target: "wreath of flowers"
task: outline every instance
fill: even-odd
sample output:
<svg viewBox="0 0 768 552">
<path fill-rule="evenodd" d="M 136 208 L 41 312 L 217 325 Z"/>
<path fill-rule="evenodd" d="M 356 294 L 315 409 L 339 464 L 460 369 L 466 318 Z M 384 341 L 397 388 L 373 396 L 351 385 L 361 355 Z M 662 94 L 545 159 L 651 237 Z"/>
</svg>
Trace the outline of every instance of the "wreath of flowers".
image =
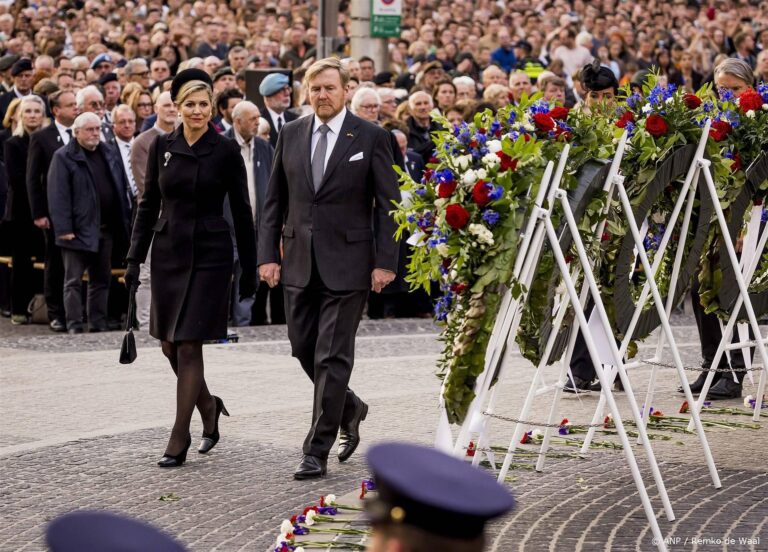
<svg viewBox="0 0 768 552">
<path fill-rule="evenodd" d="M 439 374 L 443 379 L 443 397 L 450 422 L 461 423 L 474 396 L 474 386 L 485 365 L 485 354 L 505 289 L 509 288 L 515 298 L 527 292 L 517 339 L 524 357 L 538 364 L 543 350 L 542 328 L 552 319 L 552 288 L 561 282 L 550 250 L 544 249 L 530 290 L 512 280 L 520 234 L 548 161 L 558 159 L 565 142 L 572 145 L 562 187 L 570 191 L 577 185 L 576 172 L 589 159 L 611 159 L 621 133 L 629 132 L 628 147 L 621 165 L 631 203 L 637 204 L 661 163 L 678 147 L 698 143 L 706 119 L 713 121 L 706 152 L 725 207 L 737 191 L 739 162 L 745 163 L 756 148 L 749 143 L 736 152 L 733 109 L 726 101 L 718 103 L 708 87 L 693 95 L 651 82 L 641 95 L 627 93 L 627 99 L 611 114 L 550 106 L 536 94 L 514 106 L 503 107 L 495 116 L 489 111 L 476 115 L 473 122 L 454 126 L 440 116 L 434 117 L 445 129 L 434 134 L 436 149 L 419 183 L 399 169 L 404 199 L 395 212 L 399 237 L 410 233 L 409 243 L 414 245 L 406 279 L 413 288 L 438 286 L 440 295 L 435 304 L 435 319 L 444 327 L 440 338 L 444 345 L 439 362 Z M 628 228 L 617 197 L 609 205 L 606 232 L 595 237 L 596 225 L 604 218 L 605 198 L 597 193 L 589 200 L 578 227 L 600 279 L 601 292 L 615 324 L 612 299 L 619 248 Z M 645 242 L 653 258 L 681 187 L 674 184 L 652 205 Z M 668 288 L 676 240 L 672 240 L 655 278 L 663 295 Z M 645 277 L 635 266 L 632 293 L 636 302 Z M 556 207 L 552 216 L 557 226 L 559 214 Z M 613 325 L 617 338 L 623 337 Z M 763 113 L 753 121 L 764 120 Z"/>
</svg>

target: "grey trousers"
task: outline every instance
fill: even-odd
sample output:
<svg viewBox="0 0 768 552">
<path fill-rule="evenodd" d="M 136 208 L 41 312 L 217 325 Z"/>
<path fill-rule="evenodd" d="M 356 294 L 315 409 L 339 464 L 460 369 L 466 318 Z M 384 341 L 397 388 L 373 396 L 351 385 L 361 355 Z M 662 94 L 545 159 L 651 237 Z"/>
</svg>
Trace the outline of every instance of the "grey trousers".
<svg viewBox="0 0 768 552">
<path fill-rule="evenodd" d="M 140 285 L 136 292 L 136 314 L 140 329 L 148 329 L 149 327 L 151 304 L 151 282 L 150 278 L 151 270 L 151 246 L 145 261 L 140 267 L 140 273 L 139 277 Z"/>
<path fill-rule="evenodd" d="M 103 232 L 100 238 L 98 251 L 94 253 L 71 249 L 62 248 L 62 254 L 64 266 L 64 301 L 67 329 L 82 327 L 83 323 L 82 292 L 82 278 L 87 269 L 88 274 L 87 309 L 88 327 L 92 329 L 103 330 L 107 329 L 107 313 L 108 295 L 111 278 L 111 259 L 113 240 L 111 234 Z"/>
</svg>

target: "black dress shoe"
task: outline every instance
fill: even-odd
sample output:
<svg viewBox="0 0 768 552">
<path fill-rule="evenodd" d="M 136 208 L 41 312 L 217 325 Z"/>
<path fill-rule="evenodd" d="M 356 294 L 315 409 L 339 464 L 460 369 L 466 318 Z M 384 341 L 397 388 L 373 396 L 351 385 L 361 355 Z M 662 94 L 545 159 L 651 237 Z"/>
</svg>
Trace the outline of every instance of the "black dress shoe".
<svg viewBox="0 0 768 552">
<path fill-rule="evenodd" d="M 162 458 L 157 464 L 162 468 L 179 467 L 184 464 L 189 449 L 191 444 L 191 436 L 189 436 L 185 447 L 178 455 L 171 455 L 166 452 Z"/>
<path fill-rule="evenodd" d="M 701 393 L 706 379 L 709 371 L 702 371 L 694 382 L 690 384 L 690 388 L 693 395 L 697 395 Z M 712 388 L 721 378 L 722 372 L 715 372 L 712 383 Z M 677 389 L 678 393 L 684 393 L 683 387 L 679 385 Z"/>
<path fill-rule="evenodd" d="M 343 462 L 350 458 L 360 443 L 359 427 L 361 422 L 367 418 L 368 407 L 361 399 L 351 420 L 340 428 L 338 455 L 339 462 Z"/>
<path fill-rule="evenodd" d="M 620 378 L 617 375 L 614 381 L 613 390 L 615 392 L 623 392 L 624 388 Z M 589 387 L 589 391 L 600 392 L 602 389 L 601 384 L 599 379 L 593 383 Z"/>
<path fill-rule="evenodd" d="M 81 334 L 85 333 L 85 328 L 81 325 L 74 325 L 67 330 L 69 335 Z"/>
<path fill-rule="evenodd" d="M 722 377 L 717 383 L 710 388 L 706 398 L 709 400 L 722 400 L 738 398 L 742 397 L 742 383 L 733 381 L 732 377 L 726 374 L 726 377 Z"/>
<path fill-rule="evenodd" d="M 566 383 L 563 388 L 563 392 L 568 393 L 577 393 L 581 394 L 590 392 L 590 388 L 591 382 L 580 378 L 574 375 L 573 380 L 569 377 Z"/>
<path fill-rule="evenodd" d="M 55 332 L 65 332 L 67 331 L 66 324 L 63 320 L 55 319 L 50 322 L 50 329 Z"/>
<path fill-rule="evenodd" d="M 298 480 L 302 480 L 321 477 L 325 475 L 327 471 L 327 460 L 309 455 L 304 455 L 300 464 L 294 474 L 294 479 Z"/>
<path fill-rule="evenodd" d="M 216 396 L 212 396 L 216 404 L 215 424 L 214 431 L 210 434 L 203 432 L 202 439 L 198 449 L 199 454 L 206 454 L 216 445 L 220 438 L 218 427 L 219 418 L 222 413 L 229 418 L 229 414 L 221 398 Z"/>
</svg>

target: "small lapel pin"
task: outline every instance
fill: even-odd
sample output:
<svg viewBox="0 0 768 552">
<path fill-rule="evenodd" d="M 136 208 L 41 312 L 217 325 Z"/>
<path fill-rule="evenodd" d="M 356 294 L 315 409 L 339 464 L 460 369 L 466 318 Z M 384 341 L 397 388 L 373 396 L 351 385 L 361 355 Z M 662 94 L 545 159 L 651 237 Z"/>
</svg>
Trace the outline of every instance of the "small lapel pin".
<svg viewBox="0 0 768 552">
<path fill-rule="evenodd" d="M 57 142 L 61 142 L 61 136 L 59 136 L 61 135 L 57 136 Z"/>
<path fill-rule="evenodd" d="M 351 138 L 354 137 L 354 134 L 350 132 L 348 132 L 347 134 L 346 132 L 346 136 Z"/>
<path fill-rule="evenodd" d="M 170 160 L 172 155 L 170 152 L 166 152 L 164 156 L 165 160 L 164 168 L 165 167 L 167 167 L 168 163 Z"/>
</svg>

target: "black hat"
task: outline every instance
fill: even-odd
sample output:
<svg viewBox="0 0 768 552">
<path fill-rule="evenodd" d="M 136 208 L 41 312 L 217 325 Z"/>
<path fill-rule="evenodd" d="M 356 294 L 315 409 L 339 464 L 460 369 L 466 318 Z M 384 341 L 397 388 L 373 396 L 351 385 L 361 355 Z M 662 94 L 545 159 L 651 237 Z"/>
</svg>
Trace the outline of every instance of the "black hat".
<svg viewBox="0 0 768 552">
<path fill-rule="evenodd" d="M 611 69 L 601 65 L 599 58 L 595 58 L 591 63 L 584 66 L 581 71 L 580 78 L 582 84 L 587 91 L 597 91 L 611 88 L 617 91 L 619 84 L 615 75 Z"/>
<path fill-rule="evenodd" d="M 11 54 L 0 57 L 0 72 L 6 71 L 12 67 L 20 58 L 20 55 Z"/>
<path fill-rule="evenodd" d="M 529 53 L 532 52 L 533 48 L 530 42 L 529 42 L 525 40 L 519 40 L 518 42 L 514 44 L 514 48 L 517 48 L 522 49 Z"/>
<path fill-rule="evenodd" d="M 226 76 L 234 76 L 234 73 L 231 67 L 225 66 L 217 70 L 214 74 L 213 78 L 213 82 L 218 81 L 221 77 Z"/>
<path fill-rule="evenodd" d="M 400 74 L 397 78 L 395 82 L 395 87 L 407 90 L 410 90 L 415 84 L 416 76 L 409 72 L 405 72 Z"/>
<path fill-rule="evenodd" d="M 421 446 L 402 443 L 387 443 L 372 447 L 367 454 L 367 461 L 374 475 L 378 496 L 366 502 L 366 511 L 373 524 L 407 524 L 444 537 L 468 540 L 481 536 L 486 522 L 511 510 L 515 502 L 508 489 L 499 484 L 492 476 L 468 463 L 433 449 Z"/>
<path fill-rule="evenodd" d="M 173 79 L 170 92 L 172 101 L 176 102 L 176 98 L 183 85 L 191 81 L 200 80 L 212 88 L 212 81 L 210 75 L 201 69 L 191 68 L 179 72 Z"/>
<path fill-rule="evenodd" d="M 98 82 L 99 85 L 103 86 L 109 82 L 116 81 L 116 82 L 119 80 L 117 75 L 116 74 L 112 72 L 108 72 L 99 77 Z"/>
<path fill-rule="evenodd" d="M 33 71 L 33 66 L 31 60 L 27 58 L 21 58 L 15 62 L 12 66 L 11 71 L 11 75 L 14 77 L 25 71 Z"/>
<path fill-rule="evenodd" d="M 185 548 L 175 540 L 146 523 L 105 512 L 77 511 L 57 518 L 49 525 L 46 531 L 47 544 L 52 552 L 81 552 L 91 550 L 119 550 L 125 552 L 141 552 L 149 550 L 156 552 L 185 552 Z"/>
<path fill-rule="evenodd" d="M 457 55 L 455 60 L 457 65 L 458 64 L 466 60 L 472 60 L 474 63 L 474 57 L 472 53 L 468 52 L 462 52 Z"/>
<path fill-rule="evenodd" d="M 393 78 L 393 73 L 388 71 L 378 73 L 374 76 L 373 81 L 375 85 L 381 85 L 386 84 L 391 82 Z"/>
</svg>

